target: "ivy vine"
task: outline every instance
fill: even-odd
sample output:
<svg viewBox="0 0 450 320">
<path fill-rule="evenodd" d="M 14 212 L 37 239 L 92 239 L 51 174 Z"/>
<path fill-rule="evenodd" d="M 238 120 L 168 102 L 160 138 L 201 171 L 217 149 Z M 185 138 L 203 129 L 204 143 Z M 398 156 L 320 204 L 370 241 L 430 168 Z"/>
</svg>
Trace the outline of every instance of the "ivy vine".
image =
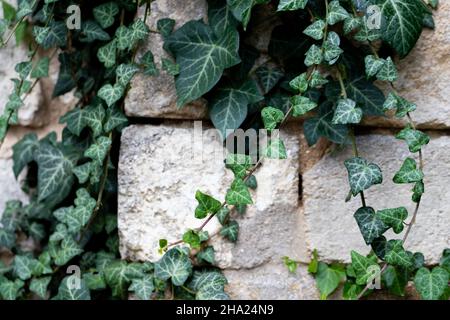
<svg viewBox="0 0 450 320">
<path fill-rule="evenodd" d="M 4 140 L 9 126 L 18 124 L 18 111 L 40 78 L 47 77 L 50 62 L 57 54 L 60 66 L 53 97 L 73 91 L 79 102 L 59 120 L 65 125 L 60 141 L 54 132 L 40 139 L 34 134 L 27 134 L 13 147 L 14 173 L 17 178 L 27 168 L 23 188 L 30 196 L 30 202 L 9 201 L 1 219 L 0 244 L 10 257 L 0 264 L 0 298 L 5 299 L 26 299 L 38 296 L 43 299 L 126 299 L 130 292 L 142 299 L 229 299 L 224 289 L 227 281 L 215 264 L 214 249 L 204 228 L 214 217 L 222 224 L 219 235 L 233 242 L 239 239 L 239 225 L 235 212 L 245 215 L 245 208 L 253 203 L 250 190 L 257 188 L 255 172 L 266 158 L 287 158 L 283 140 L 274 135 L 254 164 L 249 154 L 230 154 L 225 163 L 235 176 L 222 202 L 200 190 L 195 195 L 198 205 L 194 213 L 196 218 L 205 220 L 196 228 L 187 230 L 179 240 L 172 243 L 160 239 L 161 259 L 155 263 L 120 260 L 118 249 L 117 214 L 117 170 L 119 133 L 129 122 L 122 109 L 133 76 L 140 72 L 150 77 L 160 74 L 152 52 L 139 53 L 138 47 L 152 33 L 160 33 L 164 40 L 164 49 L 173 57 L 161 59 L 162 70 L 175 77 L 179 108 L 201 97 L 208 99 L 210 119 L 225 140 L 230 129 L 265 128 L 270 132 L 281 127 L 291 117 L 301 117 L 308 145 L 314 145 L 321 138 L 353 149 L 353 157 L 344 162 L 349 177 L 349 194 L 346 201 L 360 197 L 361 206 L 354 215 L 364 240 L 373 249 L 367 257 L 352 250 L 349 266 L 321 263 L 316 251 L 308 269 L 316 278 L 321 297 L 325 299 L 343 283 L 343 298 L 358 299 L 371 293 L 370 281 L 379 274 L 384 286 L 392 294 L 403 295 L 409 280 L 413 280 L 417 290 L 423 299 L 449 299 L 450 249 L 445 249 L 439 266 L 430 269 L 424 265 L 424 254 L 407 250 L 407 240 L 419 212 L 421 197 L 425 193 L 422 147 L 431 141 L 424 132 L 417 130 L 411 116 L 416 106 L 401 96 L 394 87 L 398 76 L 395 60 L 409 55 L 424 27 L 433 27 L 432 9 L 437 7 L 437 1 L 408 0 L 208 0 L 208 21 L 190 21 L 174 31 L 175 21 L 165 18 L 157 21 L 157 30 L 150 30 L 146 23 L 151 11 L 152 0 L 138 1 L 129 0 L 99 1 L 94 4 L 64 0 L 21 0 L 17 10 L 3 2 L 4 18 L 0 23 L 1 43 L 6 44 L 15 36 L 17 42 L 27 41 L 31 49 L 28 59 L 17 65 L 14 89 L 0 119 L 0 141 Z M 359 155 L 355 131 L 365 116 L 383 116 L 387 115 L 405 120 L 405 126 L 395 137 L 405 142 L 413 156 L 406 158 L 392 180 L 398 184 L 411 184 L 415 211 L 410 215 L 405 207 L 375 209 L 366 203 L 364 191 L 383 181 L 382 168 Z M 268 22 L 276 21 L 267 51 L 261 52 L 251 43 L 262 11 L 269 12 Z M 81 14 L 81 29 L 67 29 L 67 6 L 78 4 Z M 382 19 L 379 28 L 371 28 L 369 6 L 379 7 Z M 392 90 L 387 97 L 374 85 L 375 80 L 387 82 Z M 384 233 L 391 228 L 395 234 L 404 234 L 400 239 L 386 239 Z M 293 273 L 299 262 L 286 257 L 285 263 Z M 75 266 L 79 268 L 81 279 L 67 273 Z M 37 53 L 42 48 L 46 54 Z"/>
</svg>

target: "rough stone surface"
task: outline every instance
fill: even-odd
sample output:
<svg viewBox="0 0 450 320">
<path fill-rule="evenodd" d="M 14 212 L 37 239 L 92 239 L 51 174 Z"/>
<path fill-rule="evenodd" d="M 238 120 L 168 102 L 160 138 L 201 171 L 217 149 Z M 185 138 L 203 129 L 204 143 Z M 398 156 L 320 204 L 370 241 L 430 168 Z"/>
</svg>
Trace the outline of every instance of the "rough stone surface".
<svg viewBox="0 0 450 320">
<path fill-rule="evenodd" d="M 224 274 L 227 278 L 229 282 L 226 289 L 232 299 L 243 300 L 294 300 L 298 299 L 303 300 L 318 299 L 319 295 L 315 286 L 315 280 L 307 271 L 305 267 L 299 267 L 295 274 L 290 273 L 285 266 L 278 264 L 268 264 L 254 269 L 234 270 L 225 270 Z"/>
<path fill-rule="evenodd" d="M 186 125 L 132 126 L 123 131 L 119 168 L 119 229 L 121 253 L 124 258 L 155 261 L 160 257 L 157 251 L 159 238 L 167 238 L 169 242 L 180 239 L 185 229 L 199 226 L 201 221 L 195 219 L 193 213 L 197 204 L 194 195 L 197 189 L 207 192 L 222 201 L 232 178 L 232 173 L 224 168 L 222 156 L 214 158 L 214 150 L 222 151 L 221 143 L 212 135 L 206 135 L 203 144 L 203 161 L 192 161 L 191 154 L 200 152 L 194 151 L 192 145 L 193 130 L 191 124 Z M 263 181 L 253 194 L 254 206 L 249 206 L 245 215 L 237 218 L 240 224 L 239 240 L 235 245 L 216 237 L 213 241 L 217 254 L 218 266 L 231 269 L 252 268 L 270 261 L 281 263 L 281 256 L 304 256 L 306 252 L 303 240 L 302 224 L 298 209 L 299 140 L 298 133 L 292 127 L 289 135 L 281 133 L 288 151 L 288 160 L 266 160 L 256 174 L 256 178 Z M 207 228 L 210 234 L 214 234 L 220 225 L 214 219 Z M 285 239 L 287 234 L 291 240 Z"/>
<path fill-rule="evenodd" d="M 341 261 L 348 262 L 351 249 L 363 252 L 368 252 L 369 248 L 364 242 L 354 218 L 353 214 L 360 206 L 360 198 L 353 198 L 350 202 L 344 203 L 349 190 L 347 174 L 343 162 L 352 156 L 348 147 L 345 151 L 328 154 L 313 167 L 303 175 L 304 213 L 307 225 L 306 230 L 311 250 L 317 247 L 320 258 L 329 261 Z M 431 142 L 424 148 L 425 172 L 425 190 L 416 224 L 412 229 L 410 236 L 406 243 L 406 248 L 413 251 L 420 251 L 425 253 L 427 263 L 437 263 L 444 249 L 450 247 L 450 218 L 448 204 L 450 197 L 450 137 L 446 136 L 432 138 Z M 357 138 L 361 156 L 379 165 L 383 172 L 383 181 L 382 185 L 373 186 L 365 192 L 367 205 L 372 206 L 377 210 L 402 206 L 406 206 L 411 216 L 414 209 L 414 203 L 410 200 L 412 185 L 397 185 L 392 182 L 392 178 L 406 157 L 411 156 L 404 142 L 397 140 L 391 136 L 375 135 L 360 136 Z M 402 236 L 388 233 L 389 238 Z"/>
<path fill-rule="evenodd" d="M 151 33 L 146 43 L 139 51 L 138 57 L 150 49 L 154 55 L 155 61 L 161 73 L 156 77 L 150 77 L 139 74 L 134 77 L 131 84 L 131 89 L 126 97 L 125 110 L 127 115 L 135 117 L 170 118 L 183 119 L 203 119 L 207 118 L 206 100 L 200 99 L 189 104 L 180 109 L 176 106 L 176 93 L 175 89 L 174 78 L 161 69 L 161 58 L 168 58 L 168 54 L 163 49 L 163 39 L 158 33 Z M 156 30 L 156 24 L 159 19 L 166 18 L 174 19 L 176 22 L 175 28 L 178 28 L 188 21 L 202 19 L 206 19 L 207 5 L 205 0 L 193 0 L 189 1 L 169 0 L 157 0 L 152 2 L 151 7 L 151 14 L 147 19 L 149 27 L 153 30 Z"/>
<path fill-rule="evenodd" d="M 450 127 L 450 87 L 450 59 L 449 55 L 450 49 L 450 1 L 440 1 L 438 10 L 434 12 L 435 26 L 435 30 L 424 29 L 423 33 L 409 56 L 399 62 L 398 66 L 399 72 L 399 78 L 395 85 L 401 95 L 417 105 L 417 110 L 413 114 L 414 120 L 417 121 L 419 127 L 432 129 L 445 128 Z M 373 118 L 366 121 L 366 124 L 378 126 L 402 126 L 401 121 L 396 121 L 386 118 Z M 388 93 L 388 89 L 383 90 Z"/>
<path fill-rule="evenodd" d="M 0 217 L 2 216 L 5 206 L 6 202 L 9 200 L 21 200 L 25 202 L 28 200 L 26 194 L 21 190 L 19 182 L 15 178 L 12 169 L 12 159 L 6 159 L 0 158 L 0 204 Z"/>
</svg>

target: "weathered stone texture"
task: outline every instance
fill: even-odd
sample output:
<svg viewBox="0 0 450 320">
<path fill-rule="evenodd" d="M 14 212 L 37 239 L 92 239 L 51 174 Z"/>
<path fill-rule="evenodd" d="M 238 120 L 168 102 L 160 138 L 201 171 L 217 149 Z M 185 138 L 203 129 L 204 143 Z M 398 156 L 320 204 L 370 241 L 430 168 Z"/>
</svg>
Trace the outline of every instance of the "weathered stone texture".
<svg viewBox="0 0 450 320">
<path fill-rule="evenodd" d="M 125 110 L 127 115 L 135 117 L 169 118 L 182 119 L 203 119 L 207 118 L 206 100 L 200 99 L 189 104 L 180 109 L 176 105 L 177 98 L 175 88 L 174 77 L 166 73 L 161 67 L 161 58 L 169 58 L 168 54 L 163 49 L 163 39 L 158 33 L 151 33 L 146 43 L 139 51 L 138 56 L 139 56 L 151 49 L 160 72 L 157 77 L 150 77 L 139 74 L 134 77 L 131 84 L 131 89 L 126 97 Z M 206 19 L 207 5 L 205 0 L 193 0 L 189 1 L 169 0 L 157 0 L 152 2 L 151 7 L 151 15 L 147 18 L 147 23 L 152 30 L 156 30 L 156 25 L 158 20 L 164 18 L 170 18 L 176 21 L 175 29 L 180 27 L 186 22 L 191 20 Z"/>
<path fill-rule="evenodd" d="M 27 198 L 26 194 L 21 190 L 19 183 L 14 176 L 12 169 L 12 160 L 0 158 L 0 217 L 2 216 L 5 206 L 6 202 L 10 200 L 20 200 L 26 202 Z"/>
<path fill-rule="evenodd" d="M 317 248 L 321 259 L 329 261 L 341 261 L 348 262 L 350 257 L 349 251 L 353 249 L 362 252 L 368 252 L 369 248 L 365 244 L 352 214 L 360 207 L 360 199 L 356 197 L 346 204 L 345 199 L 349 191 L 347 174 L 343 162 L 352 156 L 349 148 L 342 152 L 337 151 L 327 155 L 303 175 L 304 212 L 307 225 L 307 236 L 311 250 Z M 448 204 L 450 197 L 450 138 L 447 136 L 434 137 L 428 145 L 424 147 L 425 177 L 426 192 L 423 197 L 418 217 L 406 245 L 407 249 L 414 251 L 420 251 L 425 253 L 427 263 L 437 263 L 444 249 L 450 247 L 450 218 Z M 414 204 L 411 200 L 411 194 L 412 185 L 397 185 L 392 182 L 392 178 L 406 157 L 411 156 L 405 143 L 392 137 L 392 136 L 376 135 L 358 136 L 361 156 L 379 165 L 383 172 L 383 183 L 372 187 L 365 192 L 367 205 L 373 206 L 376 210 L 404 206 L 408 209 L 410 214 L 409 221 L 414 210 Z M 389 233 L 389 238 L 402 236 Z"/>
</svg>

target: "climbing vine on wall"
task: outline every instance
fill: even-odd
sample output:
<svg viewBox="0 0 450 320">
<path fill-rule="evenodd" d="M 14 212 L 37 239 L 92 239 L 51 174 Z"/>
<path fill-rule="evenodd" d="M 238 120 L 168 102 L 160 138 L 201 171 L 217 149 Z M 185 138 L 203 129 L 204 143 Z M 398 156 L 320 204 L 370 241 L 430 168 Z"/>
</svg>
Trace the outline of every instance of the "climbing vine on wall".
<svg viewBox="0 0 450 320">
<path fill-rule="evenodd" d="M 215 217 L 222 225 L 219 235 L 234 243 L 240 237 L 237 214 L 245 214 L 245 208 L 253 203 L 250 190 L 258 187 L 254 173 L 266 158 L 287 158 L 284 142 L 275 134 L 255 162 L 249 154 L 229 154 L 225 164 L 235 175 L 222 203 L 199 189 L 194 196 L 199 203 L 193 214 L 204 221 L 196 228 L 187 230 L 177 242 L 160 239 L 161 259 L 156 263 L 119 260 L 117 222 L 117 163 L 120 132 L 129 122 L 122 108 L 133 76 L 139 72 L 157 78 L 160 72 L 152 52 L 139 52 L 138 47 L 152 33 L 160 33 L 164 40 L 164 48 L 173 58 L 161 60 L 162 70 L 174 76 L 179 108 L 201 97 L 208 99 L 210 119 L 226 141 L 228 131 L 240 128 L 264 128 L 271 132 L 283 125 L 289 117 L 301 117 L 307 142 L 313 146 L 321 137 L 353 149 L 353 157 L 343 163 L 349 178 L 349 195 L 344 201 L 361 201 L 361 206 L 354 215 L 364 240 L 373 250 L 367 257 L 352 250 L 350 265 L 328 265 L 319 261 L 316 252 L 308 270 L 315 275 L 322 299 L 344 282 L 344 298 L 355 299 L 372 293 L 369 280 L 379 274 L 386 289 L 401 296 L 411 278 L 423 299 L 449 298 L 450 250 L 444 251 L 440 265 L 430 269 L 424 266 L 424 254 L 407 250 L 407 238 L 419 212 L 421 197 L 425 191 L 422 148 L 430 138 L 415 127 L 411 114 L 417 107 L 394 90 L 398 76 L 395 61 L 406 56 L 414 46 L 424 27 L 433 27 L 432 8 L 437 8 L 437 1 L 407 0 L 208 0 L 208 21 L 189 21 L 174 31 L 175 21 L 165 18 L 157 21 L 157 30 L 150 30 L 146 23 L 150 16 L 152 0 L 141 1 L 123 0 L 89 3 L 64 0 L 21 0 L 17 9 L 3 3 L 4 17 L 0 24 L 2 43 L 27 41 L 30 50 L 29 59 L 18 64 L 14 89 L 0 119 L 0 140 L 4 139 L 9 126 L 18 124 L 18 111 L 39 79 L 48 76 L 49 62 L 57 55 L 60 65 L 53 96 L 73 92 L 79 102 L 59 120 L 66 126 L 59 141 L 55 133 L 39 138 L 34 134 L 27 135 L 13 147 L 14 173 L 17 177 L 24 172 L 23 189 L 30 194 L 30 202 L 9 201 L 1 219 L 0 244 L 8 258 L 0 264 L 0 297 L 4 299 L 25 299 L 38 296 L 43 299 L 126 299 L 131 292 L 141 299 L 228 299 L 224 289 L 227 281 L 215 264 L 214 249 L 204 228 Z M 405 120 L 405 127 L 395 136 L 405 142 L 411 153 L 393 177 L 384 177 L 380 167 L 359 155 L 355 130 L 365 116 L 390 116 Z M 405 208 L 375 208 L 377 203 L 367 203 L 363 192 L 389 178 L 398 184 L 410 184 L 416 209 L 411 213 Z M 257 50 L 253 40 L 258 26 L 265 23 L 274 24 L 267 51 Z M 81 26 L 74 29 L 67 27 L 67 7 L 79 5 Z M 387 97 L 374 84 L 375 79 L 387 82 L 391 89 Z M 380 12 L 379 26 L 371 14 L 370 6 L 376 6 Z M 286 257 L 285 264 L 294 272 L 298 262 Z M 389 229 L 400 236 L 388 240 L 384 235 Z"/>
</svg>

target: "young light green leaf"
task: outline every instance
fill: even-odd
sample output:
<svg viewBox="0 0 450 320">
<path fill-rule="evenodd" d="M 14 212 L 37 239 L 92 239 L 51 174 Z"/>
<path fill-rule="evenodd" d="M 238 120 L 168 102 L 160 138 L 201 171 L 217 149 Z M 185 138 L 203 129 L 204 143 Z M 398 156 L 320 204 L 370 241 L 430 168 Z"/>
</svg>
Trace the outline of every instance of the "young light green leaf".
<svg viewBox="0 0 450 320">
<path fill-rule="evenodd" d="M 277 126 L 284 118 L 284 113 L 280 110 L 276 108 L 272 107 L 268 106 L 270 107 L 265 107 L 261 112 L 261 114 L 265 129 L 266 129 L 270 132 L 274 130 Z"/>
<path fill-rule="evenodd" d="M 300 95 L 296 95 L 291 97 L 291 104 L 293 108 L 293 113 L 291 114 L 295 117 L 301 116 L 314 109 L 317 107 L 317 103 L 306 97 Z"/>
<path fill-rule="evenodd" d="M 316 276 L 316 280 L 317 286 L 320 292 L 320 300 L 326 300 L 327 297 L 336 290 L 339 285 L 341 281 L 345 279 L 345 272 L 329 266 L 323 262 L 319 262 L 318 266 L 318 270 Z"/>
<path fill-rule="evenodd" d="M 345 161 L 345 165 L 348 171 L 349 181 L 351 189 L 353 196 L 355 196 L 362 191 L 366 190 L 373 185 L 382 183 L 382 176 L 381 169 L 377 165 L 372 163 L 368 163 L 365 159 L 359 157 L 355 157 Z"/>
<path fill-rule="evenodd" d="M 415 160 L 411 158 L 406 158 L 400 169 L 395 175 L 393 179 L 394 182 L 398 184 L 411 183 L 422 181 L 424 177 L 422 170 L 418 169 L 417 170 L 417 165 Z"/>
<path fill-rule="evenodd" d="M 265 151 L 265 155 L 269 158 L 274 159 L 287 159 L 287 156 L 285 146 L 282 140 L 277 138 L 271 138 L 269 142 L 267 147 Z"/>
<path fill-rule="evenodd" d="M 362 109 L 356 107 L 356 102 L 350 99 L 340 99 L 337 104 L 336 110 L 332 122 L 334 124 L 357 124 L 361 122 L 363 113 Z"/>
<path fill-rule="evenodd" d="M 252 204 L 253 202 L 251 198 L 251 196 L 247 186 L 245 184 L 242 179 L 238 178 L 235 178 L 235 179 L 232 183 L 230 188 L 227 190 L 226 197 L 225 199 L 227 204 L 232 205 L 239 205 Z"/>
</svg>

